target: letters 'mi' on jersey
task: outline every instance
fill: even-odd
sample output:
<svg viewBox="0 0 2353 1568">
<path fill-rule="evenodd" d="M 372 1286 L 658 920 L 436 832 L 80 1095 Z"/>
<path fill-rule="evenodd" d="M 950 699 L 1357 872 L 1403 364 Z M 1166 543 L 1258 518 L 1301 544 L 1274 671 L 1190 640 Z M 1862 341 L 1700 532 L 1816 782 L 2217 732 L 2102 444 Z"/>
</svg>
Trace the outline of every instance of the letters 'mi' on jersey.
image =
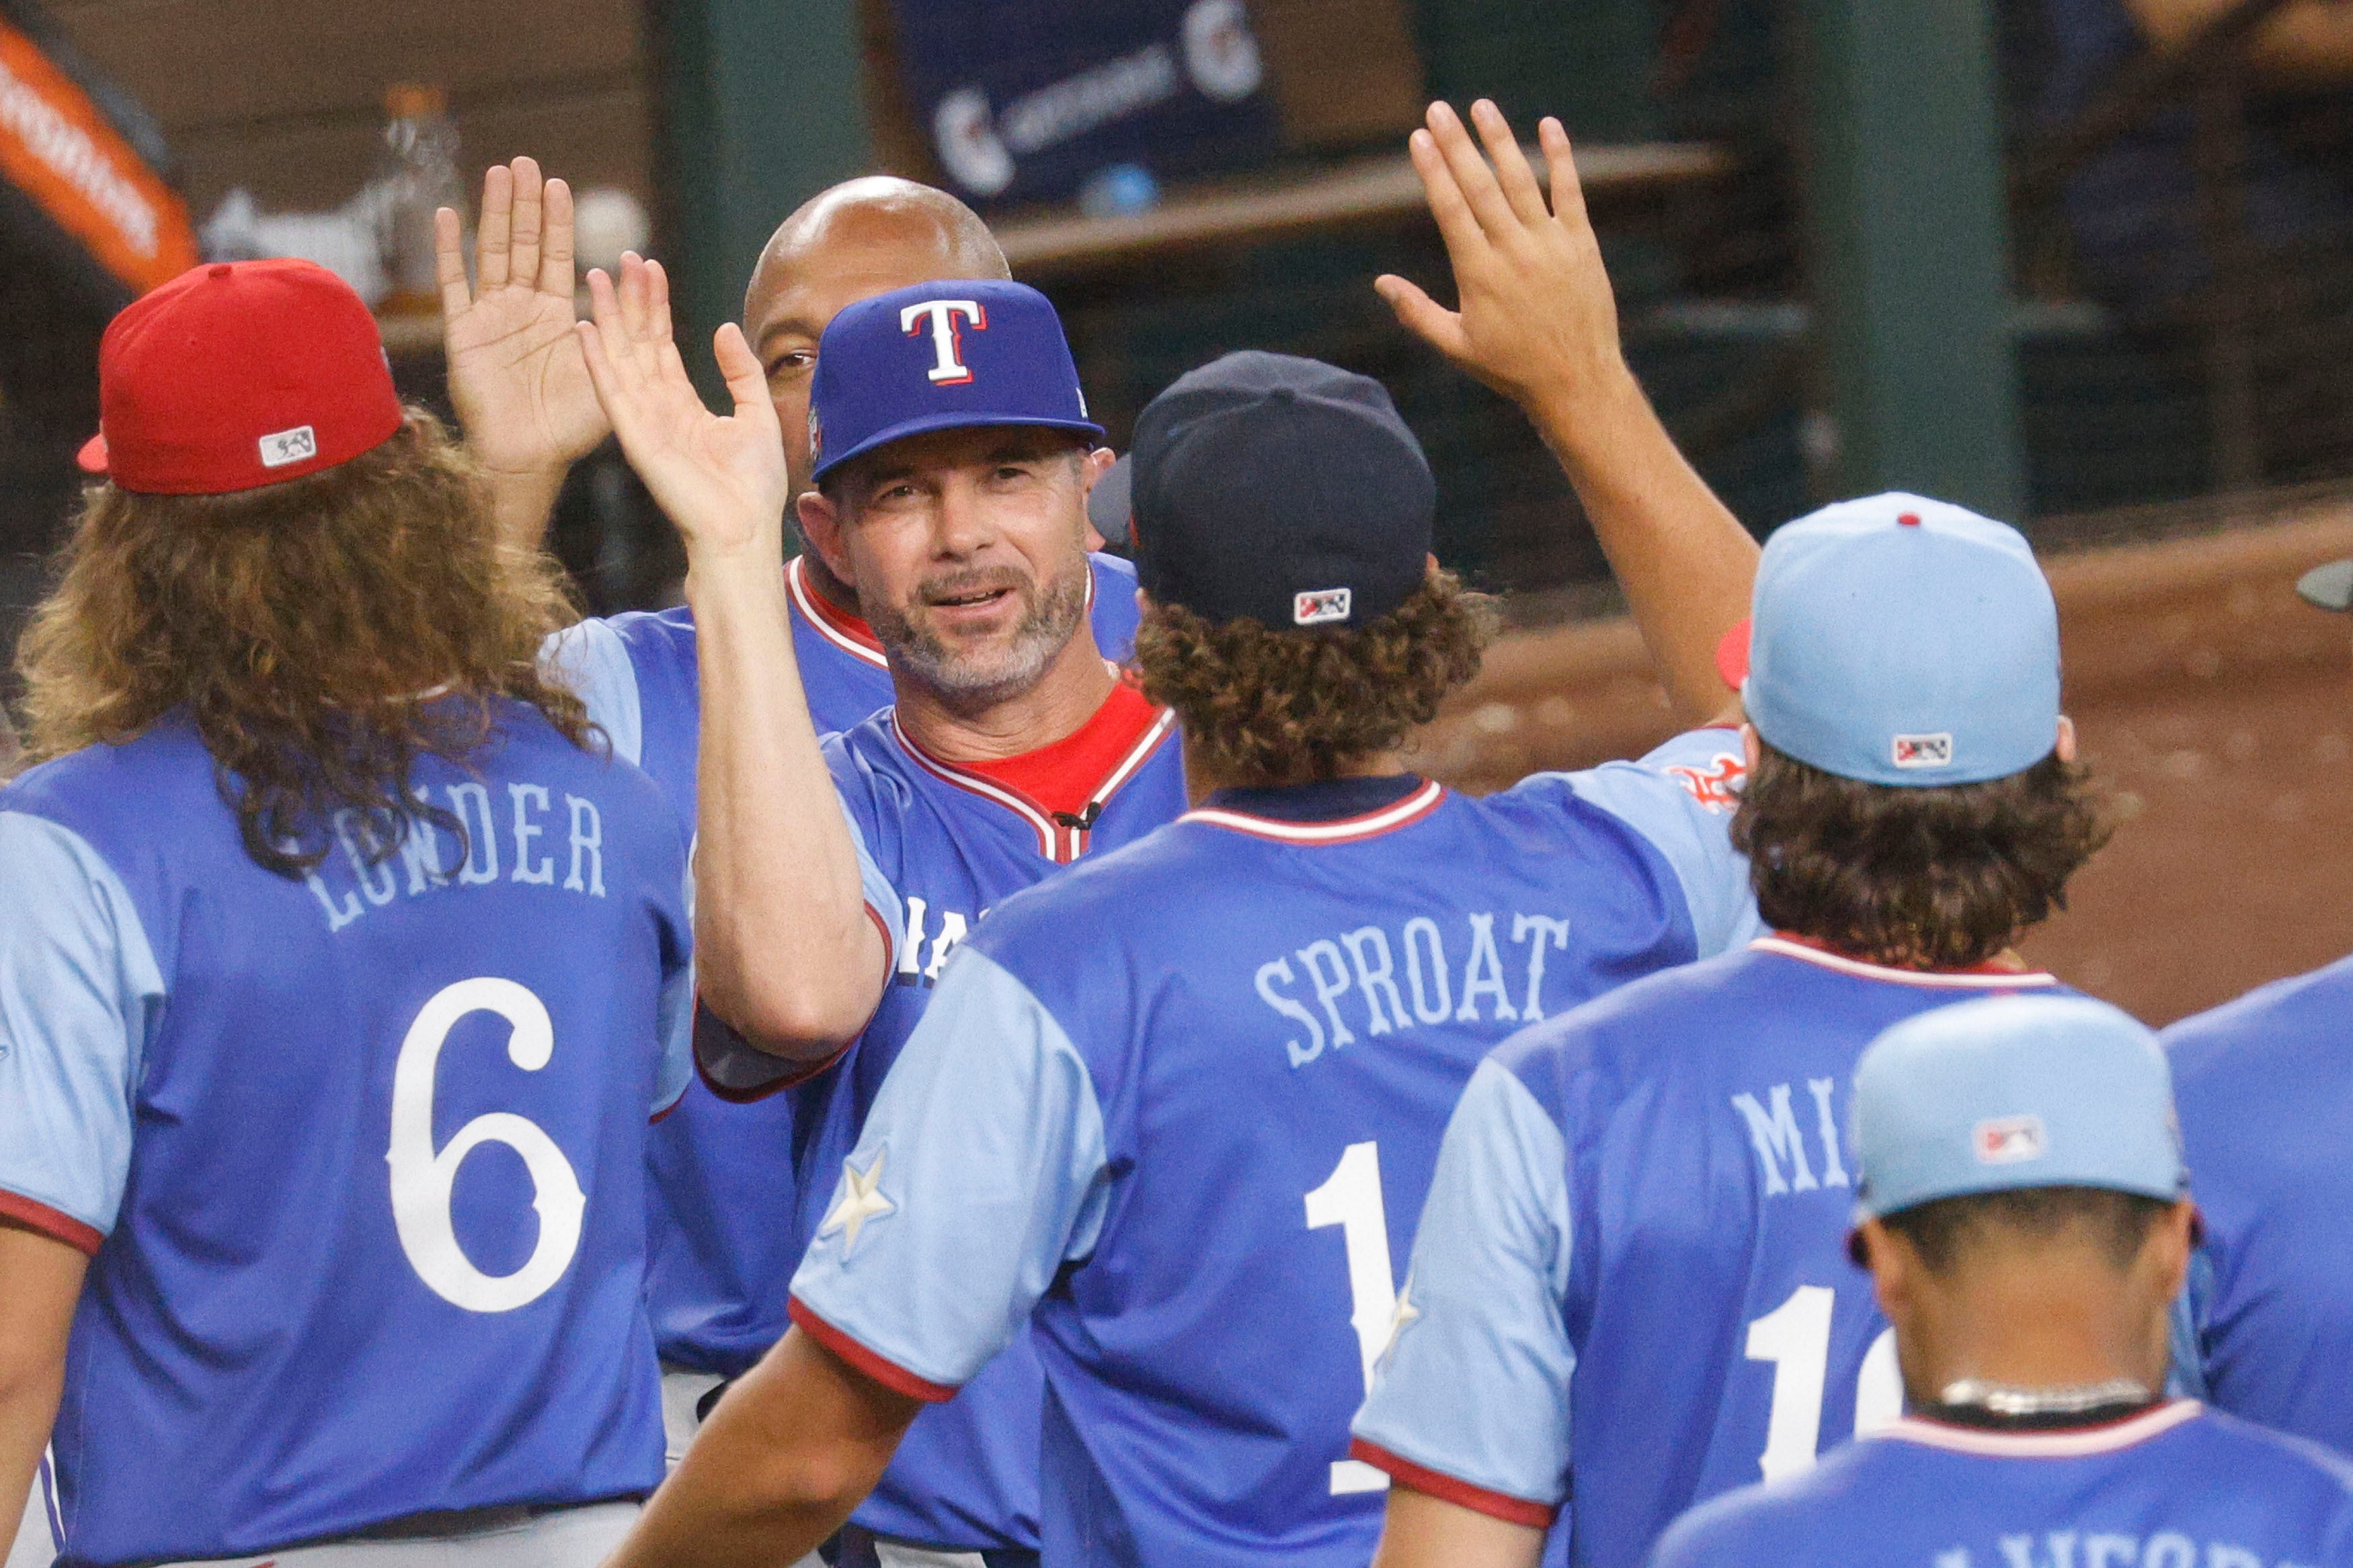
<svg viewBox="0 0 2353 1568">
<path fill-rule="evenodd" d="M 1647 972 L 1723 948 L 1755 920 L 1722 812 L 1702 805 L 1672 766 L 1719 767 L 1733 738 L 1720 730 L 1683 736 L 1645 763 L 1538 778 L 1482 802 L 1408 777 L 1226 794 L 1135 846 L 1085 864 L 999 906 L 944 967 L 937 997 L 881 1091 L 795 1284 L 794 1320 L 870 1374 L 915 1396 L 944 1400 L 1022 1335 L 1031 1308 L 1047 1376 L 1043 1553 L 1050 1563 L 1363 1563 L 1378 1531 L 1383 1476 L 1346 1457 L 1346 1426 L 1402 1303 L 1392 1266 L 1406 1251 L 1448 1110 L 1478 1058 L 1507 1032 Z"/>
<path fill-rule="evenodd" d="M 2353 1075 L 2343 1057 L 2344 1023 L 2353 1012 L 2353 959 L 2268 987 L 2166 1030 L 2182 1134 L 2207 1231 L 2183 1298 L 2190 1332 L 2177 1336 L 2177 1370 L 2188 1385 L 2231 1413 L 2353 1453 L 2353 1164 L 2344 1158 L 2343 1131 L 2353 1120 Z"/>
<path fill-rule="evenodd" d="M 2179 1400 L 2107 1426 L 2042 1431 L 1991 1430 L 1907 1417 L 1828 1457 L 1807 1475 L 1721 1498 L 1688 1513 L 1665 1535 L 1651 1561 L 1655 1568 L 2339 1568 L 2353 1562 L 2353 1472 L 2339 1457 Z"/>
<path fill-rule="evenodd" d="M 1420 1490 L 1514 1522 L 1542 1527 L 1568 1506 L 1576 1562 L 1633 1568 L 1672 1519 L 1698 1500 L 1812 1467 L 1818 1450 L 1900 1414 L 1901 1380 L 1870 1281 L 1844 1252 L 1855 1197 L 1843 1135 L 1854 1064 L 1879 1031 L 1908 1016 L 1987 993 L 2053 988 L 2050 976 L 2001 971 L 1937 973 L 1880 968 L 1777 936 L 1709 962 L 1637 983 L 1513 1039 L 1478 1069 L 1449 1129 L 1409 1272 L 1410 1307 L 1356 1427 L 1356 1454 Z"/>
<path fill-rule="evenodd" d="M 420 761 L 417 791 L 463 826 L 464 837 L 421 824 L 397 853 L 375 861 L 364 826 L 337 813 L 325 861 L 306 880 L 278 878 L 248 858 L 195 730 L 171 720 L 130 743 L 85 750 L 31 771 L 0 793 L 0 1212 L 91 1252 L 55 1436 L 67 1563 L 94 1564 L 237 1555 L 432 1510 L 641 1496 L 663 1475 L 657 1374 L 643 1303 L 645 1121 L 686 1085 L 691 973 L 683 848 L 657 788 L 634 768 L 575 748 L 531 710 L 512 705 L 471 770 Z"/>
</svg>

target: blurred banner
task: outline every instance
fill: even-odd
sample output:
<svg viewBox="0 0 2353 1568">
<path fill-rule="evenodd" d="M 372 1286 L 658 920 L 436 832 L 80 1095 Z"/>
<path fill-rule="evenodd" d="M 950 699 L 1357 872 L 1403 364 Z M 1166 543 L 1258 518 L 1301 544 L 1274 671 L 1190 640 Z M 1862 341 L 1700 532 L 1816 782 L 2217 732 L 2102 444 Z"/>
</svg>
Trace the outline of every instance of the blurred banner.
<svg viewBox="0 0 2353 1568">
<path fill-rule="evenodd" d="M 121 134 L 90 96 L 26 35 L 0 21 L 0 176 L 28 200 L 31 209 L 133 294 L 143 292 L 196 263 L 197 245 L 182 202 Z"/>
<path fill-rule="evenodd" d="M 1250 162 L 1277 149 L 1281 132 L 1258 42 L 1240 0 L 892 0 L 900 68 L 915 112 L 946 175 L 963 195 L 980 203 L 1047 201 L 1071 196 L 1101 174 L 1139 167 L 1155 179 L 1203 173 Z"/>
</svg>

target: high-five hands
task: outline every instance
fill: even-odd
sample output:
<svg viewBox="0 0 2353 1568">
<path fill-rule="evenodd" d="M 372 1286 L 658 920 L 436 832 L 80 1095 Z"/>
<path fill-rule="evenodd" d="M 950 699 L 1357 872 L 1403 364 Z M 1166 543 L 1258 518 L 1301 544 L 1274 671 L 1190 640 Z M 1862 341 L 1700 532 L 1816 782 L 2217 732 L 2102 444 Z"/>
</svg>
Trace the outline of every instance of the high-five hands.
<svg viewBox="0 0 2353 1568">
<path fill-rule="evenodd" d="M 1557 119 L 1543 120 L 1538 135 L 1550 176 L 1549 204 L 1507 121 L 1494 104 L 1482 99 L 1472 106 L 1478 142 L 1450 105 L 1436 103 L 1409 146 L 1454 271 L 1460 308 L 1450 311 L 1406 278 L 1384 274 L 1374 286 L 1405 325 L 1469 374 L 1523 405 L 1607 390 L 1625 375 L 1614 296 L 1586 209 L 1567 132 Z"/>
<path fill-rule="evenodd" d="M 573 208 L 569 188 L 560 178 L 543 181 L 533 159 L 521 157 L 485 174 L 477 246 L 477 289 L 469 290 L 458 214 L 445 207 L 436 214 L 435 237 L 450 394 L 470 449 L 493 476 L 528 476 L 554 480 L 602 441 L 609 427 L 589 381 L 575 337 Z"/>
<path fill-rule="evenodd" d="M 790 489 L 781 431 L 761 367 L 736 323 L 727 322 L 715 334 L 714 352 L 734 406 L 731 416 L 713 416 L 700 399 L 673 340 L 667 279 L 659 263 L 625 256 L 617 286 L 600 269 L 588 276 L 593 321 L 575 328 L 595 390 L 629 462 L 685 540 L 691 564 L 744 554 L 779 570 L 783 558 L 783 517 Z"/>
</svg>

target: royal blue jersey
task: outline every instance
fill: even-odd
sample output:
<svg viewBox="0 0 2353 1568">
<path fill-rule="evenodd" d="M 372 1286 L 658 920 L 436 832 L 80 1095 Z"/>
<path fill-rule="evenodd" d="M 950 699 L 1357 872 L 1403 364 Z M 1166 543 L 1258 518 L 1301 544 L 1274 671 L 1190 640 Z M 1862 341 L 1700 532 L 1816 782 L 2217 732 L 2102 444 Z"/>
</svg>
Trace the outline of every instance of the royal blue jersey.
<svg viewBox="0 0 2353 1568">
<path fill-rule="evenodd" d="M 2353 1020 L 2353 959 L 2272 985 L 2214 1011 L 2177 1024 L 2165 1032 L 2187 1158 L 2206 1230 L 2183 1301 L 2190 1332 L 2177 1338 L 2177 1370 L 2187 1386 L 2225 1411 L 2353 1453 L 2353 1162 L 2347 1159 L 2346 1131 L 2353 1126 L 2353 1063 L 2344 1055 L 2347 1028 Z"/>
<path fill-rule="evenodd" d="M 280 878 L 251 861 L 194 728 L 170 720 L 128 744 L 91 748 L 33 770 L 0 792 L 0 1211 L 92 1253 L 72 1332 L 54 1440 L 67 1564 L 244 1555 L 431 1510 L 586 1501 L 648 1493 L 664 1473 L 658 1377 L 643 1303 L 646 1124 L 687 1082 L 691 966 L 683 849 L 659 791 L 634 767 L 577 748 L 518 706 L 466 767 L 420 761 L 416 790 L 462 825 L 463 837 L 420 822 L 398 852 L 374 864 L 364 822 L 345 811 L 329 824 L 328 858 L 308 878 Z"/>
<path fill-rule="evenodd" d="M 1880 1031 L 1914 1014 L 1985 994 L 2054 986 L 2048 974 L 1926 973 L 1878 967 L 1776 936 L 1704 963 L 1642 981 L 1515 1037 L 1480 1067 L 1451 1123 L 1414 1253 L 1398 1333 L 1356 1427 L 1357 1456 L 1421 1490 L 1512 1521 L 1543 1527 L 1569 1506 L 1567 1557 L 1602 1568 L 1638 1565 L 1670 1521 L 1698 1500 L 1811 1467 L 1819 1449 L 1901 1411 L 1893 1343 L 1866 1276 L 1845 1255 L 1854 1201 L 1845 1132 L 1853 1066 Z"/>
<path fill-rule="evenodd" d="M 1683 1516 L 1659 1543 L 1652 1568 L 2340 1568 L 2353 1562 L 2353 1470 L 2327 1451 L 2179 1400 L 2107 1426 L 2038 1431 L 1995 1430 L 1907 1417 L 1833 1452 L 1806 1474 L 1727 1494 Z"/>
<path fill-rule="evenodd" d="M 1539 777 L 1482 802 L 1407 777 L 1225 795 L 1116 854 L 1094 858 L 1001 905 L 958 947 L 835 1183 L 826 1217 L 794 1283 L 794 1320 L 849 1360 L 901 1391 L 961 1405 L 997 1352 L 1029 1335 L 1046 1368 L 1042 1552 L 1048 1564 L 1364 1563 L 1377 1536 L 1383 1476 L 1346 1457 L 1347 1428 L 1397 1306 L 1391 1257 L 1404 1254 L 1448 1111 L 1481 1055 L 1515 1026 L 1744 935 L 1754 915 L 1722 807 L 1703 805 L 1676 767 L 1713 775 L 1738 766 L 1729 733 L 1683 736 L 1645 763 Z"/>
<path fill-rule="evenodd" d="M 786 1288 L 804 1239 L 793 1222 L 794 1194 L 780 1181 L 777 1163 L 807 1141 L 792 1100 L 779 1095 L 732 1105 L 698 1081 L 653 1136 L 650 1304 L 658 1345 L 665 1364 L 731 1377 L 746 1370 L 786 1331 Z M 666 790 L 688 842 L 693 836 L 700 723 L 695 635 L 691 613 L 682 608 L 585 622 L 563 635 L 553 655 L 622 755 L 640 764 Z M 797 557 L 786 567 L 792 629 L 802 686 L 820 734 L 849 729 L 893 701 L 884 653 L 864 622 L 832 606 L 810 587 Z M 1089 613 L 1099 648 L 1113 660 L 1129 657 L 1138 617 L 1133 566 L 1114 556 L 1093 555 Z"/>
</svg>

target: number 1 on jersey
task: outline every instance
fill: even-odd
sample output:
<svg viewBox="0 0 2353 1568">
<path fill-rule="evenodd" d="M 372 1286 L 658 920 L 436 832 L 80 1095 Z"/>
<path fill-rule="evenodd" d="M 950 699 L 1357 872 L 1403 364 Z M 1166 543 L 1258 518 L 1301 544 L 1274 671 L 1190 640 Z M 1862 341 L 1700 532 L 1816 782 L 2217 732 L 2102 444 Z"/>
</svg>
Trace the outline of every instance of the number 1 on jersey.
<svg viewBox="0 0 2353 1568">
<path fill-rule="evenodd" d="M 1830 1288 L 1800 1285 L 1778 1308 L 1747 1324 L 1745 1357 L 1774 1364 L 1774 1374 L 1766 1447 L 1758 1461 L 1763 1479 L 1768 1481 L 1811 1468 L 1817 1458 L 1835 1296 Z M 1893 1422 L 1901 1415 L 1902 1391 L 1892 1329 L 1884 1331 L 1873 1341 L 1860 1369 L 1856 1389 L 1854 1431 L 1860 1436 Z"/>
<path fill-rule="evenodd" d="M 1349 1280 L 1351 1302 L 1350 1323 L 1358 1342 L 1365 1389 L 1369 1394 L 1378 1363 L 1394 1332 L 1397 1303 L 1376 1142 L 1349 1144 L 1330 1178 L 1304 1197 L 1307 1227 L 1313 1230 L 1336 1226 L 1342 1228 Z M 1386 1489 L 1389 1479 L 1376 1468 L 1352 1458 L 1331 1464 L 1330 1493 L 1336 1496 Z"/>
</svg>

